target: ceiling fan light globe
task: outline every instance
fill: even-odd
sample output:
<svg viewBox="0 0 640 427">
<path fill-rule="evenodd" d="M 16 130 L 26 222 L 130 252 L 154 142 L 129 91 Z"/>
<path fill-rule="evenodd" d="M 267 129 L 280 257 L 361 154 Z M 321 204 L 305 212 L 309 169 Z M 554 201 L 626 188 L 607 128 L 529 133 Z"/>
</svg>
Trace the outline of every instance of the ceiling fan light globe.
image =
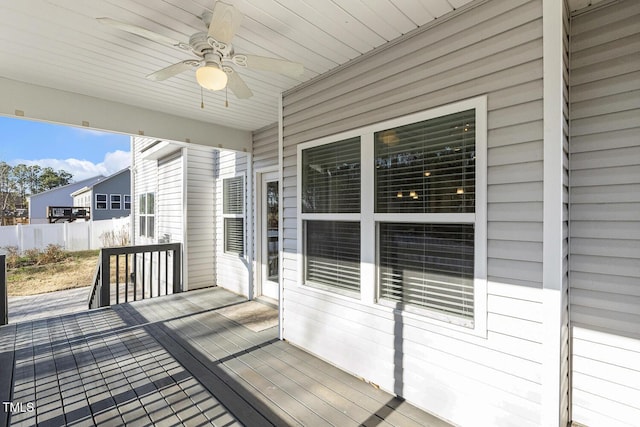
<svg viewBox="0 0 640 427">
<path fill-rule="evenodd" d="M 204 88 L 210 90 L 220 90 L 225 88 L 227 84 L 228 77 L 226 73 L 222 70 L 215 64 L 211 65 L 208 65 L 201 67 L 196 70 L 196 79 L 199 84 Z"/>
</svg>

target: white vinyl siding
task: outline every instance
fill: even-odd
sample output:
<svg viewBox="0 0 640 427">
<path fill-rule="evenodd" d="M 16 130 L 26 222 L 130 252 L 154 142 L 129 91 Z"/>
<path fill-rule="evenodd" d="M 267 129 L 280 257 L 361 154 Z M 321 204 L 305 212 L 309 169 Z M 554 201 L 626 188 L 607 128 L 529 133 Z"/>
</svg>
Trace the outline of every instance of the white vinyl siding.
<svg viewBox="0 0 640 427">
<path fill-rule="evenodd" d="M 570 269 L 570 307 L 573 342 L 572 375 L 573 420 L 589 426 L 637 426 L 640 416 L 640 297 L 640 179 L 640 2 L 625 0 L 574 17 L 571 26 L 570 182 L 571 186 Z"/>
<path fill-rule="evenodd" d="M 216 190 L 215 177 L 215 160 L 217 153 L 214 149 L 193 144 L 186 149 L 186 191 L 185 191 L 187 210 L 186 248 L 187 252 L 185 263 L 188 273 L 188 283 L 189 289 L 196 289 L 216 285 L 216 222 L 215 218 L 216 212 L 215 194 Z"/>
<path fill-rule="evenodd" d="M 224 179 L 242 177 L 243 183 L 246 183 L 247 159 L 247 154 L 227 151 L 220 151 L 215 153 L 216 187 L 215 197 L 216 203 L 214 213 L 216 224 L 216 260 L 216 281 L 217 285 L 243 295 L 249 295 L 249 273 L 246 255 L 240 256 L 236 253 L 225 253 L 225 216 L 238 218 L 237 214 L 224 214 Z M 242 198 L 244 212 L 246 212 L 246 187 L 244 184 Z M 243 214 L 239 216 L 246 225 L 246 219 Z M 246 229 L 243 233 L 243 240 L 246 240 Z"/>
<path fill-rule="evenodd" d="M 149 147 L 156 143 L 156 139 L 145 137 L 134 137 L 132 146 L 133 156 L 132 174 L 133 190 L 132 200 L 133 208 L 131 213 L 133 226 L 133 243 L 137 245 L 156 243 L 155 239 L 146 237 L 146 220 L 145 223 L 145 231 L 140 228 L 141 223 L 140 219 L 142 210 L 140 196 L 144 194 L 157 192 L 158 179 L 157 162 L 142 159 L 142 153 Z"/>
<path fill-rule="evenodd" d="M 278 130 L 277 123 L 273 124 L 253 132 L 252 136 L 253 140 L 253 151 L 252 155 L 253 159 L 253 169 L 256 171 L 267 169 L 272 170 L 278 166 Z"/>
<path fill-rule="evenodd" d="M 535 426 L 541 424 L 542 302 L 543 125 L 542 118 L 542 3 L 538 0 L 492 0 L 474 3 L 468 11 L 464 7 L 454 14 L 360 58 L 332 72 L 329 77 L 315 79 L 283 95 L 284 168 L 283 193 L 283 234 L 284 338 L 383 388 L 404 396 L 408 401 L 461 425 L 506 425 Z M 300 286 L 297 204 L 297 145 L 302 143 L 482 95 L 487 95 L 487 255 L 486 336 L 465 333 L 409 313 L 401 313 L 386 307 Z M 366 302 L 375 295 L 363 295 Z"/>
<path fill-rule="evenodd" d="M 259 240 L 258 235 L 260 231 L 260 218 L 256 212 L 257 192 L 262 184 L 261 179 L 261 174 L 271 172 L 276 172 L 279 166 L 278 155 L 279 150 L 278 133 L 278 124 L 275 123 L 257 130 L 252 133 L 253 147 L 252 152 L 253 168 L 254 174 L 250 177 L 253 181 L 250 207 L 251 217 L 253 221 L 253 231 L 251 245 L 250 247 L 253 252 L 253 257 L 256 261 L 256 266 L 260 265 L 258 248 L 255 246 Z M 256 282 L 260 275 L 256 268 L 254 271 L 254 279 Z M 258 176 L 258 181 L 255 180 Z"/>
<path fill-rule="evenodd" d="M 183 191 L 183 158 L 180 151 L 166 158 L 158 160 L 158 184 L 156 220 L 158 233 L 157 238 L 158 242 L 170 243 L 177 242 L 183 242 L 184 214 Z"/>
</svg>

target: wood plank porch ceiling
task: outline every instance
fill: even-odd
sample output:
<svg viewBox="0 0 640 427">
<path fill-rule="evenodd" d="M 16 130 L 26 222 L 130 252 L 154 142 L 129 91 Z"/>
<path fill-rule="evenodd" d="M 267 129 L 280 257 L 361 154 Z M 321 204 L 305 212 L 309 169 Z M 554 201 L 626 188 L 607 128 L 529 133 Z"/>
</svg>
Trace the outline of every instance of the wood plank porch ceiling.
<svg viewBox="0 0 640 427">
<path fill-rule="evenodd" d="M 296 79 L 265 72 L 239 71 L 255 95 L 250 100 L 237 100 L 229 93 L 230 107 L 224 108 L 225 91 L 205 92 L 205 109 L 200 108 L 200 90 L 192 70 L 162 82 L 148 81 L 144 76 L 166 66 L 192 57 L 188 53 L 98 23 L 95 18 L 107 17 L 146 28 L 179 41 L 188 41 L 190 34 L 206 29 L 198 16 L 213 9 L 214 0 L 26 0 L 0 2 L 0 77 L 81 94 L 244 130 L 254 130 L 277 121 L 278 97 L 280 93 L 362 55 L 402 35 L 428 23 L 462 6 L 472 0 L 378 0 L 373 2 L 361 0 L 327 0 L 319 1 L 279 0 L 230 0 L 245 16 L 233 42 L 235 51 L 286 59 L 302 63 L 307 70 L 301 78 Z"/>
</svg>

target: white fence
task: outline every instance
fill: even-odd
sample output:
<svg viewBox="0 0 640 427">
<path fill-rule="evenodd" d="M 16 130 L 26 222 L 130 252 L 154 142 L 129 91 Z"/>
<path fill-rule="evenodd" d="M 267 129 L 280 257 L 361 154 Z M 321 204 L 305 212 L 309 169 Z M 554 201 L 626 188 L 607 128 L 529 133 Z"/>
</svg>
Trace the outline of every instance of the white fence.
<svg viewBox="0 0 640 427">
<path fill-rule="evenodd" d="M 78 221 L 70 223 L 42 224 L 31 224 L 0 227 L 0 248 L 17 247 L 20 252 L 30 249 L 44 249 L 51 244 L 58 245 L 67 250 L 74 251 L 103 248 L 120 244 L 122 239 L 128 239 L 130 227 L 130 217 L 125 217 L 107 220 L 93 221 Z"/>
</svg>

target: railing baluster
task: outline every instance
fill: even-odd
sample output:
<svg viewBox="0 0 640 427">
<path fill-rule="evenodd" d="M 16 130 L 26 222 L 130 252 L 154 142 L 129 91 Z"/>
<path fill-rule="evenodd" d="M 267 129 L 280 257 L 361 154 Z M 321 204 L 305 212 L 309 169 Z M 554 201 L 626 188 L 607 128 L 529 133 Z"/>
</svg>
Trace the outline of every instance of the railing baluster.
<svg viewBox="0 0 640 427">
<path fill-rule="evenodd" d="M 119 293 L 120 288 L 119 277 L 119 272 L 120 274 L 119 265 L 120 255 L 116 254 L 115 258 L 116 262 L 115 264 L 116 284 L 116 304 L 120 304 Z"/>
<path fill-rule="evenodd" d="M 141 282 L 142 289 L 142 299 L 145 299 L 145 288 L 146 276 L 145 272 L 146 268 L 146 252 L 142 252 L 142 284 Z"/>
<path fill-rule="evenodd" d="M 99 306 L 102 307 L 109 306 L 111 301 L 110 288 L 110 260 L 111 256 L 107 251 L 101 250 L 101 256 L 102 268 L 101 277 L 100 302 Z"/>
<path fill-rule="evenodd" d="M 109 306 L 113 302 L 117 304 L 130 301 L 129 293 L 131 289 L 129 281 L 132 281 L 133 301 L 169 294 L 170 267 L 172 271 L 171 275 L 172 283 L 172 293 L 181 292 L 181 244 L 175 243 L 101 249 L 97 266 L 94 275 L 93 287 L 89 295 L 89 308 Z M 124 297 L 120 298 L 121 287 L 120 274 L 124 273 Z M 116 277 L 114 282 L 110 267 L 113 262 Z M 115 285 L 115 299 L 111 295 L 111 284 Z M 142 254 L 141 267 L 138 266 L 138 254 Z M 124 272 L 121 271 L 122 263 L 120 256 L 124 256 Z M 162 252 L 164 252 L 164 275 L 162 270 L 163 268 Z M 166 281 L 163 294 L 162 280 Z M 172 263 L 168 262 L 170 257 L 173 257 Z M 142 289 L 138 293 L 138 283 Z M 140 269 L 141 274 L 137 275 Z"/>
<path fill-rule="evenodd" d="M 168 258 L 169 250 L 167 250 L 163 253 L 165 253 L 165 295 L 168 295 Z"/>
<path fill-rule="evenodd" d="M 158 265 L 157 284 L 157 296 L 160 296 L 161 294 L 161 271 L 162 271 L 160 262 L 161 260 L 161 253 L 159 250 L 157 253 Z"/>
<path fill-rule="evenodd" d="M 129 302 L 128 295 L 128 291 L 129 277 L 130 279 L 129 272 L 129 254 L 125 254 L 125 291 L 124 296 L 125 294 L 125 301 L 123 302 Z"/>
<path fill-rule="evenodd" d="M 133 282 L 134 289 L 133 296 L 133 300 L 136 301 L 137 299 L 137 284 L 138 280 L 137 271 L 137 253 L 133 253 L 133 275 L 134 273 Z"/>
<path fill-rule="evenodd" d="M 6 255 L 2 254 L 4 255 L 0 255 L 0 298 L 1 296 L 0 305 L 0 325 L 4 325 L 8 324 L 8 288 L 6 266 Z"/>
<path fill-rule="evenodd" d="M 181 264 L 181 256 L 180 247 L 173 250 L 173 293 L 177 293 L 181 292 L 181 282 L 180 284 L 181 274 L 180 268 Z"/>
<path fill-rule="evenodd" d="M 153 298 L 153 253 L 151 250 L 149 253 L 150 264 L 149 262 L 149 285 L 150 297 Z"/>
</svg>

